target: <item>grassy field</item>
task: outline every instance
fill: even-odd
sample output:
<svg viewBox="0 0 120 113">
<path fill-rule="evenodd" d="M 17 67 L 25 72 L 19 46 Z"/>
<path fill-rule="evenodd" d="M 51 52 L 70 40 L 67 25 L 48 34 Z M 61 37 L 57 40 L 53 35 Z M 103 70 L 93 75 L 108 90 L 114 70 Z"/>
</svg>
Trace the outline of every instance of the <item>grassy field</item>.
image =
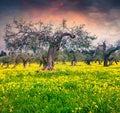
<svg viewBox="0 0 120 113">
<path fill-rule="evenodd" d="M 55 65 L 55 70 L 53 71 L 42 71 L 42 70 L 38 73 L 36 72 L 39 68 L 37 64 L 33 64 L 25 69 L 20 65 L 15 69 L 7 69 L 0 67 L 0 113 L 10 113 L 8 112 L 17 113 L 120 113 L 120 63 L 117 65 L 113 65 L 109 67 L 104 67 L 100 65 L 94 63 L 88 67 L 85 63 L 80 62 L 75 66 L 70 66 L 70 62 L 64 65 L 61 63 Z"/>
</svg>

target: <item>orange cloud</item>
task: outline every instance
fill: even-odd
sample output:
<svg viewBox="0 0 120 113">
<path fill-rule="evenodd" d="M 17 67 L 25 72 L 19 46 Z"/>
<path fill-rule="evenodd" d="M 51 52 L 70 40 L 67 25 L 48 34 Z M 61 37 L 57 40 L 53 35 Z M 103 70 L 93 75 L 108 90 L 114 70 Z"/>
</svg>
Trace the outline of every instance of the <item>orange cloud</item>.
<svg viewBox="0 0 120 113">
<path fill-rule="evenodd" d="M 29 11 L 29 14 L 28 12 L 24 12 L 24 18 L 25 16 L 27 20 L 30 20 L 34 22 L 35 21 L 43 20 L 44 22 L 48 22 L 52 21 L 57 25 L 58 25 L 63 21 L 61 20 L 66 19 L 68 24 L 68 26 L 72 26 L 74 24 L 72 23 L 81 24 L 87 24 L 91 21 L 89 19 L 88 21 L 85 14 L 84 16 L 84 14 L 71 11 L 56 11 L 51 9 L 51 8 L 46 10 L 40 11 L 42 10 L 38 10 L 38 9 L 33 7 L 33 9 L 32 7 Z"/>
<path fill-rule="evenodd" d="M 101 23 L 100 24 L 98 20 L 92 19 L 93 18 L 88 15 L 85 15 L 87 14 L 81 12 L 80 14 L 80 12 L 68 11 L 63 11 L 57 10 L 59 11 L 52 10 L 49 8 L 46 10 L 44 10 L 42 11 L 34 7 L 31 7 L 29 10 L 29 11 L 23 13 L 23 17 L 29 22 L 29 21 L 36 22 L 40 21 L 40 20 L 44 22 L 42 23 L 47 23 L 51 22 L 54 23 L 55 26 L 59 26 L 62 22 L 63 19 L 67 20 L 67 26 L 70 27 L 74 25 L 86 24 L 84 25 L 86 25 L 85 28 L 87 31 L 93 33 L 91 34 L 95 34 L 100 37 L 101 37 L 101 34 L 106 34 L 104 33 L 106 28 L 105 29 Z"/>
<path fill-rule="evenodd" d="M 53 5 L 50 9 L 52 11 L 56 11 L 60 9 L 64 6 L 64 2 L 57 2 L 57 3 Z"/>
</svg>

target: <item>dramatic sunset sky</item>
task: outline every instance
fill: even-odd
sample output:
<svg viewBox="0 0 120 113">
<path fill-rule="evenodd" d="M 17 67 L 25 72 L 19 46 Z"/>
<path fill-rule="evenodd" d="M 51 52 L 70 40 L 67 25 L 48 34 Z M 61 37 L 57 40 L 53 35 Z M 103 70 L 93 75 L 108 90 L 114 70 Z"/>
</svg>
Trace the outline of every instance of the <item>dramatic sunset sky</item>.
<svg viewBox="0 0 120 113">
<path fill-rule="evenodd" d="M 12 22 L 13 18 L 15 17 L 19 18 L 20 17 L 27 21 L 33 21 L 33 22 L 41 20 L 45 22 L 54 22 L 56 25 L 62 21 L 62 19 L 66 19 L 68 24 L 71 25 L 76 24 L 84 24 L 86 25 L 85 29 L 92 34 L 95 34 L 98 38 L 96 42 L 96 43 L 105 40 L 109 41 L 111 43 L 116 42 L 114 41 L 120 40 L 120 0 L 0 0 L 0 50 L 4 48 L 4 42 L 2 38 L 2 37 L 4 33 L 4 28 L 6 23 Z"/>
</svg>

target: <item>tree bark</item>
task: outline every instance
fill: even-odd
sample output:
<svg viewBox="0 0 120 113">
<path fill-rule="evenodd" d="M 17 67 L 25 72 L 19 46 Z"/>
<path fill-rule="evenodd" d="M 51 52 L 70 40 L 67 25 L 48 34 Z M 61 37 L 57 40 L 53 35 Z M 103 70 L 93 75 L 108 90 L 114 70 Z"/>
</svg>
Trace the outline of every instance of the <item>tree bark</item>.
<svg viewBox="0 0 120 113">
<path fill-rule="evenodd" d="M 53 70 L 54 66 L 54 60 L 55 50 L 54 46 L 52 46 L 54 47 L 50 46 L 48 52 L 47 58 L 47 62 L 45 66 L 44 64 L 43 70 Z"/>
<path fill-rule="evenodd" d="M 116 46 L 118 47 L 111 48 L 104 52 L 104 66 L 108 66 L 108 60 L 110 55 L 117 50 L 119 50 L 120 48 L 120 46 Z"/>
<path fill-rule="evenodd" d="M 43 68 L 43 70 L 53 70 L 54 68 L 54 61 L 55 53 L 59 50 L 61 41 L 64 36 L 69 36 L 71 38 L 75 38 L 75 36 L 73 36 L 69 33 L 62 33 L 61 35 L 56 37 L 56 39 L 51 41 L 50 44 L 47 56 L 47 63 L 46 64 Z"/>
<path fill-rule="evenodd" d="M 104 66 L 108 66 L 108 59 L 109 55 L 108 57 L 105 53 L 104 56 Z"/>
</svg>

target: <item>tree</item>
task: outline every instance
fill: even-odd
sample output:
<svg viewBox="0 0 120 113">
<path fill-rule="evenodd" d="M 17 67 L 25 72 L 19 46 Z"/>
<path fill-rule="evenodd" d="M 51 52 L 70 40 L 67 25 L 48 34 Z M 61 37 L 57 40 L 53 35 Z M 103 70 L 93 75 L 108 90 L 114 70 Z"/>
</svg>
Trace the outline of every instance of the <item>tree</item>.
<svg viewBox="0 0 120 113">
<path fill-rule="evenodd" d="M 0 57 L 5 56 L 8 54 L 2 50 L 0 53 Z"/>
<path fill-rule="evenodd" d="M 93 48 L 92 42 L 96 39 L 96 36 L 92 36 L 91 34 L 84 30 L 84 25 L 80 25 L 72 27 L 72 31 L 71 29 L 72 33 L 77 37 L 74 39 L 70 39 L 70 38 L 66 40 L 63 41 L 62 46 L 63 51 L 67 51 L 68 52 L 69 50 L 69 54 L 71 55 L 69 55 L 71 58 L 70 57 L 71 61 L 71 65 L 74 65 L 76 62 L 78 58 L 77 58 L 78 56 L 76 54 L 78 51 L 82 53 L 86 51 L 88 56 L 88 53 L 90 53 L 89 50 L 90 52 Z M 89 58 L 91 59 L 90 57 L 86 57 L 89 59 Z"/>
<path fill-rule="evenodd" d="M 49 35 L 51 31 L 51 27 L 47 25 L 40 24 L 41 22 L 35 23 L 27 23 L 21 19 L 19 20 L 14 19 L 12 24 L 7 24 L 5 30 L 5 34 L 4 39 L 6 46 L 7 49 L 12 52 L 21 51 L 25 51 L 32 50 L 35 55 L 37 52 L 37 50 L 40 50 L 40 47 L 43 43 L 45 46 L 43 39 L 46 40 L 46 34 Z M 40 25 L 39 27 L 39 23 Z"/>
<path fill-rule="evenodd" d="M 45 47 L 45 50 L 48 46 L 47 60 L 46 63 L 43 68 L 43 70 L 53 70 L 54 68 L 54 64 L 55 54 L 60 48 L 61 46 L 61 44 L 64 49 L 66 48 L 71 51 L 72 51 L 74 60 L 76 59 L 74 54 L 76 51 L 89 50 L 90 46 L 91 48 L 91 42 L 97 37 L 93 36 L 90 36 L 90 34 L 84 30 L 83 29 L 84 25 L 75 26 L 71 28 L 67 28 L 66 20 L 63 20 L 62 22 L 62 26 L 58 28 L 53 27 L 53 25 L 49 23 L 50 24 L 43 24 L 43 22 L 33 23 L 27 23 L 21 19 L 19 20 L 14 19 L 13 23 L 11 26 L 10 24 L 6 25 L 5 34 L 4 38 L 6 45 L 6 47 L 9 51 L 14 52 L 18 51 L 23 52 L 23 51 L 27 52 L 28 50 L 32 50 L 34 54 L 38 54 L 36 53 Z M 65 44 L 66 46 L 66 47 L 64 46 Z"/>
<path fill-rule="evenodd" d="M 21 51 L 25 45 L 26 43 L 25 42 L 27 38 L 28 37 L 26 37 L 29 31 L 29 27 L 27 27 L 27 26 L 21 19 L 20 21 L 14 20 L 12 25 L 8 24 L 6 25 L 5 32 L 4 40 L 6 45 L 6 47 L 9 51 L 13 53 L 14 52 L 18 50 L 20 50 Z"/>
<path fill-rule="evenodd" d="M 60 32 L 57 32 L 57 36 L 55 32 L 55 36 L 56 35 L 54 39 L 54 35 L 51 37 L 49 37 L 50 41 L 50 44 L 47 57 L 47 63 L 44 67 L 43 70 L 47 69 L 48 70 L 53 70 L 54 66 L 54 59 L 55 53 L 59 50 L 62 38 L 68 36 L 71 38 L 75 38 L 75 36 L 70 33 L 65 32 L 67 33 Z"/>
<path fill-rule="evenodd" d="M 13 24 L 14 25 L 7 24 L 9 25 L 6 25 L 4 40 L 5 40 L 6 46 L 7 49 L 12 52 L 19 51 L 23 52 L 21 51 L 25 50 L 23 51 L 27 50 L 25 49 L 30 50 L 28 49 L 33 50 L 33 53 L 36 53 L 37 50 L 40 50 L 41 45 L 45 46 L 45 44 L 49 44 L 49 46 L 47 58 L 47 62 L 43 69 L 52 70 L 54 66 L 54 56 L 56 52 L 57 51 L 59 50 L 62 38 L 68 36 L 72 38 L 76 37 L 70 33 L 62 31 L 63 30 L 53 30 L 51 24 L 43 25 L 41 23 L 37 23 L 37 25 L 32 23 L 26 23 L 26 22 L 22 20 L 18 20 L 14 19 Z M 65 20 L 64 22 L 63 21 L 65 27 Z M 40 24 L 40 28 L 38 27 Z"/>
<path fill-rule="evenodd" d="M 83 49 L 82 54 L 86 56 L 85 59 L 85 63 L 88 65 L 92 64 L 91 63 L 92 60 L 93 62 L 95 54 L 95 50 L 87 50 L 89 51 L 84 50 Z"/>
<path fill-rule="evenodd" d="M 103 45 L 98 45 L 98 49 L 100 47 L 102 47 L 103 51 L 104 62 L 104 66 L 108 66 L 108 63 L 110 55 L 116 51 L 120 49 L 120 45 L 115 46 L 117 47 L 112 46 L 108 48 L 107 47 L 105 40 L 102 44 Z"/>
</svg>

